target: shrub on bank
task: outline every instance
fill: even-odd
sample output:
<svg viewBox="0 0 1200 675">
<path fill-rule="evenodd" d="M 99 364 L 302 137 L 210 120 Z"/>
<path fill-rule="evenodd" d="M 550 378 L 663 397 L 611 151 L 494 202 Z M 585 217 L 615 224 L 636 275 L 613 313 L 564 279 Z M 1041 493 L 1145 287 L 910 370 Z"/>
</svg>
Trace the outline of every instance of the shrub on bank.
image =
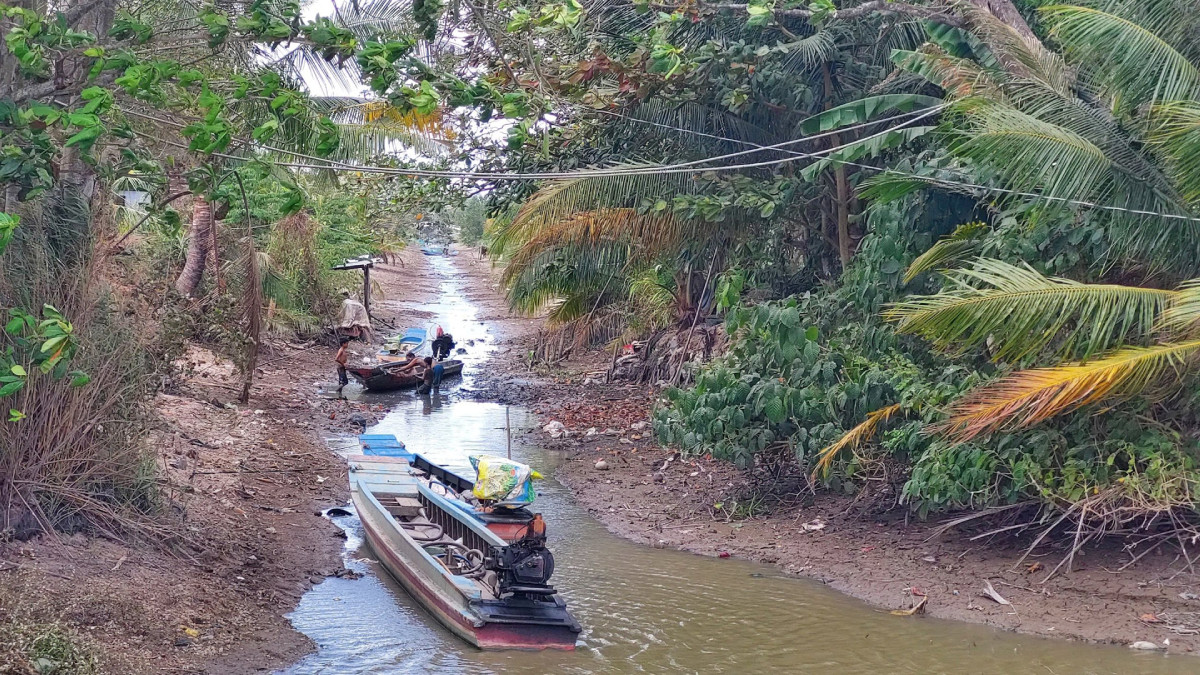
<svg viewBox="0 0 1200 675">
<path fill-rule="evenodd" d="M 0 269 L 0 301 L 11 310 L 0 341 L 0 347 L 24 374 L 22 385 L 3 399 L 9 422 L 0 424 L 0 525 L 4 535 L 21 537 L 48 529 L 66 530 L 95 529 L 112 534 L 158 508 L 159 498 L 154 458 L 145 445 L 144 406 L 153 386 L 153 362 L 142 338 L 143 329 L 119 312 L 94 266 L 91 214 L 85 210 L 65 210 L 51 204 L 27 212 Z M 57 315 L 70 334 L 60 342 L 32 338 L 50 314 Z M 79 233 L 67 241 L 62 235 L 63 229 Z M 32 313 L 49 304 L 58 311 L 43 310 Z"/>
<path fill-rule="evenodd" d="M 773 462 L 781 451 L 822 485 L 854 491 L 868 480 L 891 483 L 895 496 L 921 515 L 940 510 L 1035 502 L 1052 511 L 1082 512 L 1114 531 L 1135 519 L 1180 509 L 1194 514 L 1193 486 L 1199 481 L 1200 444 L 1192 430 L 1200 428 L 1190 396 L 1127 402 L 1118 414 L 1097 406 L 1023 430 L 994 433 L 957 443 L 940 432 L 947 407 L 970 390 L 1009 371 L 978 356 L 940 354 L 923 341 L 899 334 L 880 317 L 880 308 L 913 290 L 938 288 L 938 280 L 924 276 L 905 289 L 901 276 L 916 252 L 929 247 L 894 215 L 876 219 L 843 283 L 777 301 L 733 308 L 725 317 L 732 344 L 727 354 L 700 369 L 693 388 L 668 390 L 654 417 L 659 440 L 691 454 L 707 453 L 745 466 Z M 1069 228 L 1045 228 L 1046 249 L 1067 248 L 1078 238 Z M 1008 238 L 1001 229 L 992 251 L 1017 255 L 1029 245 L 1026 239 Z M 1066 254 L 1045 263 L 1052 266 L 1084 257 Z M 1032 353 L 1022 364 L 1037 363 L 1040 356 Z M 1084 237 L 1080 246 L 1095 246 L 1092 237 Z M 1020 250 L 1005 249 L 1008 241 L 1020 243 Z"/>
</svg>

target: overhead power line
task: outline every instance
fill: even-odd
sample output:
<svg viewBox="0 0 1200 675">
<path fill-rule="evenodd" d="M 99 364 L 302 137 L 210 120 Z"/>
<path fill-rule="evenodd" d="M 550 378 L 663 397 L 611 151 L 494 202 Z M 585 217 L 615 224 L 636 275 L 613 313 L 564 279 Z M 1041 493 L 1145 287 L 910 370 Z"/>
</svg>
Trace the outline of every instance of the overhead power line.
<svg viewBox="0 0 1200 675">
<path fill-rule="evenodd" d="M 689 173 L 733 171 L 787 163 L 806 158 L 821 159 L 836 164 L 895 175 L 950 188 L 959 188 L 993 194 L 1003 194 L 1093 209 L 1180 221 L 1200 223 L 1200 217 L 1182 214 L 1166 213 L 1096 203 L 1084 200 L 1052 196 L 883 168 L 837 158 L 828 155 L 870 139 L 883 135 L 936 113 L 945 106 L 936 106 L 932 108 L 855 125 L 860 127 L 920 112 L 924 113 L 907 121 L 853 142 L 811 153 L 786 150 L 791 156 L 768 161 L 712 167 L 687 167 L 729 157 L 725 155 L 680 164 L 607 170 L 588 170 L 572 172 L 538 173 L 456 172 L 347 164 L 259 144 L 252 144 L 265 150 L 293 156 L 320 163 L 274 162 L 279 166 L 300 169 L 345 171 L 411 177 L 449 178 L 490 181 L 568 179 L 671 173 Z M 732 154 L 736 156 L 756 152 L 778 150 L 782 147 L 846 131 L 853 127 L 845 127 L 834 131 Z M 184 125 L 133 111 L 125 111 L 133 115 L 179 127 Z M 248 161 L 256 158 L 222 153 L 211 153 L 216 156 L 239 161 Z M 157 141 L 183 148 L 187 145 L 146 135 Z M 686 129 L 675 127 L 680 131 L 692 133 Z"/>
<path fill-rule="evenodd" d="M 285 163 L 278 164 L 298 168 L 325 168 L 393 175 L 451 178 L 469 180 L 544 180 L 626 175 L 690 173 L 701 171 L 730 171 L 783 164 L 802 159 L 819 158 L 873 138 L 884 135 L 901 127 L 932 116 L 941 111 L 946 106 L 940 105 L 883 118 L 779 143 L 702 159 L 673 164 L 591 169 L 566 172 L 476 172 L 369 166 L 351 164 L 258 143 L 246 143 L 264 150 L 304 159 L 319 164 Z M 780 150 L 786 147 L 821 139 L 912 115 L 916 116 L 892 127 L 853 142 L 810 153 L 788 151 L 789 157 L 758 162 L 702 168 L 701 165 L 756 153 Z M 180 128 L 187 125 L 133 110 L 126 110 L 127 114 Z M 219 153 L 212 154 L 242 161 L 252 158 Z"/>
</svg>

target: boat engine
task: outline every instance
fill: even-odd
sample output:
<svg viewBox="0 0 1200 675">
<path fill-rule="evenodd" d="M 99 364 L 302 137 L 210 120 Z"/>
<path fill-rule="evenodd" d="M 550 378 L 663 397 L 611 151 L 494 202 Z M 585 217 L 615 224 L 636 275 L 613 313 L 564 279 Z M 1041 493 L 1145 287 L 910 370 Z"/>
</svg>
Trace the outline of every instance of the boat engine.
<svg viewBox="0 0 1200 675">
<path fill-rule="evenodd" d="M 538 513 L 524 537 L 504 547 L 493 547 L 488 562 L 488 568 L 496 573 L 498 590 L 501 596 L 510 594 L 530 596 L 545 596 L 554 595 L 557 591 L 547 583 L 552 575 L 554 568 L 554 560 L 550 551 L 545 548 L 546 537 L 544 523 Z"/>
</svg>

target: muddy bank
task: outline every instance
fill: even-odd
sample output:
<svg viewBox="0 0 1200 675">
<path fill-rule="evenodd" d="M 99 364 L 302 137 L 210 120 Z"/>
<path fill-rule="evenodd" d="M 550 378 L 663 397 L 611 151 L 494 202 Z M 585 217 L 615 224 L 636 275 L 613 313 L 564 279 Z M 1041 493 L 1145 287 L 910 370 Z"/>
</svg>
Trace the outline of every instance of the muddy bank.
<svg viewBox="0 0 1200 675">
<path fill-rule="evenodd" d="M 285 617 L 306 590 L 327 577 L 346 574 L 341 568 L 342 531 L 321 516 L 320 510 L 347 500 L 345 464 L 330 448 L 327 439 L 349 436 L 387 411 L 381 404 L 334 399 L 326 392 L 336 386 L 332 347 L 270 340 L 262 355 L 248 406 L 235 403 L 241 380 L 232 365 L 202 348 L 190 346 L 180 373 L 153 401 L 156 415 L 148 442 L 157 456 L 164 497 L 164 523 L 188 543 L 169 551 L 149 541 L 124 542 L 81 536 L 47 536 L 31 541 L 0 544 L 0 616 L 42 625 L 56 622 L 76 640 L 99 653 L 101 673 L 247 673 L 280 668 L 312 650 L 311 641 L 293 630 Z M 398 265 L 378 267 L 374 276 L 387 296 L 374 302 L 378 341 L 395 327 L 426 324 L 419 306 L 438 297 L 438 281 L 419 251 L 408 251 Z M 376 345 L 354 344 L 355 359 L 368 359 Z"/>
<path fill-rule="evenodd" d="M 648 425 L 653 389 L 582 382 L 594 363 L 573 374 L 560 371 L 554 378 L 525 382 L 513 395 L 540 414 L 541 424 L 562 420 L 571 436 L 555 440 L 542 430 L 533 431 L 531 441 L 564 449 L 569 457 L 554 475 L 574 492 L 576 499 L 616 534 L 651 546 L 676 548 L 708 556 L 733 556 L 771 564 L 790 574 L 809 577 L 885 610 L 906 609 L 925 596 L 929 616 L 984 624 L 1028 634 L 1103 643 L 1153 642 L 1176 654 L 1200 650 L 1200 582 L 1174 550 L 1161 550 L 1120 571 L 1133 556 L 1117 542 L 1087 549 L 1076 557 L 1074 571 L 1042 581 L 1065 553 L 1060 545 L 1042 548 L 1022 562 L 1030 536 L 998 536 L 972 540 L 983 529 L 964 529 L 938 537 L 934 531 L 946 518 L 933 516 L 928 523 L 906 518 L 904 508 L 881 510 L 861 500 L 794 488 L 771 494 L 727 463 L 702 458 L 684 459 L 655 443 Z M 988 583 L 1011 605 L 1000 605 L 983 591 Z"/>
</svg>

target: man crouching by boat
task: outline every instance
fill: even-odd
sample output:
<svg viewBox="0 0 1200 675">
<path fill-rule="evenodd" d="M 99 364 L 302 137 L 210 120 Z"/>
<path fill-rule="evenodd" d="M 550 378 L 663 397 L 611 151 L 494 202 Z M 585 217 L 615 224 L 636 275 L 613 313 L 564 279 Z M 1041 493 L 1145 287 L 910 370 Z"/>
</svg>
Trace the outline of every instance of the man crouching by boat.
<svg viewBox="0 0 1200 675">
<path fill-rule="evenodd" d="M 424 357 L 424 363 L 423 382 L 418 391 L 419 394 L 426 394 L 439 388 L 441 380 L 444 370 L 444 366 L 440 363 L 435 364 L 432 357 Z"/>
</svg>

